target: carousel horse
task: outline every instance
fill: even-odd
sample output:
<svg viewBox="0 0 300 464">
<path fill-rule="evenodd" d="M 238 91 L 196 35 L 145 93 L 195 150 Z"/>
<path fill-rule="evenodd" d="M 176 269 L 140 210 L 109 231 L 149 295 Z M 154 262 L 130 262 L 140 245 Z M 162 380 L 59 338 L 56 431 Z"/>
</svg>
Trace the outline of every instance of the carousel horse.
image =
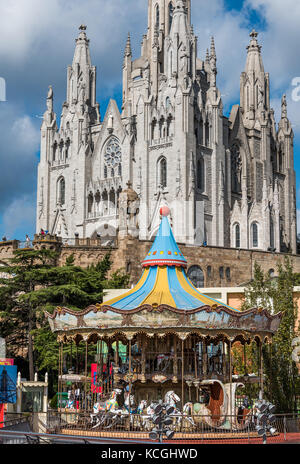
<svg viewBox="0 0 300 464">
<path fill-rule="evenodd" d="M 124 396 L 125 396 L 124 405 L 124 407 L 129 413 L 134 414 L 136 413 L 136 408 L 135 406 L 136 404 L 134 395 L 130 395 L 127 391 Z"/>
<path fill-rule="evenodd" d="M 157 363 L 157 370 L 161 370 L 162 372 L 166 371 L 170 364 L 171 359 L 175 358 L 174 357 L 174 356 L 171 352 L 169 355 L 165 354 L 161 354 L 157 355 L 156 361 Z"/>
<path fill-rule="evenodd" d="M 94 424 L 94 423 L 96 419 L 96 424 L 91 428 L 94 428 L 100 425 L 104 422 L 105 418 L 105 413 L 110 412 L 117 411 L 118 407 L 117 396 L 121 394 L 123 392 L 119 389 L 114 389 L 111 394 L 109 400 L 107 400 L 103 403 L 95 403 L 93 407 L 93 414 L 90 415 L 92 424 Z"/>
<path fill-rule="evenodd" d="M 180 400 L 179 396 L 173 391 L 170 391 L 166 393 L 164 399 L 164 403 L 169 406 L 173 406 L 174 407 L 174 411 L 171 415 L 175 417 L 175 427 L 180 425 L 181 423 L 182 418 L 182 414 L 178 408 L 177 410 L 176 404 L 181 401 Z"/>
<path fill-rule="evenodd" d="M 228 383 L 224 385 L 224 387 L 228 397 L 228 412 L 227 410 L 228 417 L 228 421 L 232 430 L 242 430 L 248 427 L 248 426 L 252 420 L 253 416 L 253 412 L 250 408 L 248 409 L 244 409 L 242 417 L 240 421 L 238 419 L 239 413 L 238 409 L 239 409 L 236 405 L 236 392 L 238 388 L 244 388 L 244 384 L 240 382 L 235 382 L 233 384 Z"/>
<path fill-rule="evenodd" d="M 154 410 L 152 409 L 151 405 L 149 405 L 146 410 L 146 414 L 143 414 L 142 417 L 142 428 L 147 431 L 148 431 L 152 430 L 153 426 L 152 418 L 154 414 Z"/>
<path fill-rule="evenodd" d="M 140 418 L 135 425 L 135 415 L 142 415 L 143 411 L 147 405 L 147 401 L 141 400 L 137 408 L 133 410 L 129 410 L 129 405 L 121 410 L 119 409 L 114 411 L 109 414 L 110 418 L 109 423 L 105 428 L 107 429 L 111 428 L 115 425 L 125 425 L 129 417 L 129 419 L 131 426 L 137 425 L 140 429 Z M 135 404 L 134 396 L 130 394 L 130 403 Z M 128 401 L 129 403 L 129 398 Z"/>
</svg>

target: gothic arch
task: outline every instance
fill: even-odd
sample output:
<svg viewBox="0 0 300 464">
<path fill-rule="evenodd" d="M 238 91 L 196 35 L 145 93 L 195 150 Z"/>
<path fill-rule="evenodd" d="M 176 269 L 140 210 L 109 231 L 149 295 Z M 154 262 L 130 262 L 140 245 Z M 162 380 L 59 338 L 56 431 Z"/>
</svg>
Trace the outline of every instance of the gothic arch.
<svg viewBox="0 0 300 464">
<path fill-rule="evenodd" d="M 61 205 L 64 205 L 65 203 L 65 189 L 66 185 L 65 182 L 65 178 L 62 176 L 60 176 L 57 180 L 57 189 L 56 187 L 57 194 L 56 199 L 57 197 L 57 203 Z"/>
<path fill-rule="evenodd" d="M 250 240 L 251 248 L 258 248 L 259 246 L 259 224 L 257 221 L 253 221 L 251 224 L 250 229 Z"/>
<path fill-rule="evenodd" d="M 168 33 L 170 33 L 173 20 L 174 8 L 173 2 L 171 1 L 170 0 L 168 7 Z"/>
<path fill-rule="evenodd" d="M 241 246 L 241 228 L 239 223 L 237 222 L 236 221 L 233 225 L 233 239 L 234 247 L 236 248 L 240 248 Z"/>
<path fill-rule="evenodd" d="M 187 275 L 188 277 L 196 288 L 203 288 L 204 286 L 204 273 L 201 267 L 197 265 L 192 265 L 188 270 Z"/>
<path fill-rule="evenodd" d="M 167 160 L 165 156 L 161 156 L 157 161 L 157 187 L 160 185 L 165 188 L 167 185 Z"/>
<path fill-rule="evenodd" d="M 154 8 L 154 23 L 155 27 L 159 30 L 160 22 L 160 10 L 159 5 L 157 2 Z"/>
<path fill-rule="evenodd" d="M 232 193 L 241 193 L 242 187 L 242 180 L 243 162 L 241 152 L 241 147 L 239 142 L 235 141 L 230 150 L 231 156 L 231 189 Z"/>
</svg>

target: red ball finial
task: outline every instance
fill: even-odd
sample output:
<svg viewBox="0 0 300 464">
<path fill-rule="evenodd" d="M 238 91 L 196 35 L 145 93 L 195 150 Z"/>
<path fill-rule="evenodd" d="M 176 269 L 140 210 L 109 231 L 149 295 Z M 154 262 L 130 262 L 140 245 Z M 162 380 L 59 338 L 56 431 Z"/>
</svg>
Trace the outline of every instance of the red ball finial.
<svg viewBox="0 0 300 464">
<path fill-rule="evenodd" d="M 162 206 L 160 209 L 160 215 L 163 216 L 168 216 L 170 214 L 170 210 L 168 206 Z"/>
</svg>

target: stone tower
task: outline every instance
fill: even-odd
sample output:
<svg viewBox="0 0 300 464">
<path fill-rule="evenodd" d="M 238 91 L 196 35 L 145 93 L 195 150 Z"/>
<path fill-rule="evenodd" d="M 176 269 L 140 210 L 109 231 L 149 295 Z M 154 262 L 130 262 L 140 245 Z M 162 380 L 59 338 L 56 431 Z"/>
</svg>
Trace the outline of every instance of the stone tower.
<svg viewBox="0 0 300 464">
<path fill-rule="evenodd" d="M 198 40 L 194 33 L 191 18 L 191 0 L 148 0 L 148 28 L 142 40 L 140 57 L 133 58 L 130 35 L 125 42 L 123 65 L 123 87 L 121 113 L 114 99 L 110 101 L 104 119 L 100 119 L 99 106 L 96 102 L 96 68 L 92 64 L 85 26 L 80 26 L 73 61 L 67 72 L 67 97 L 63 107 L 59 129 L 53 109 L 53 90 L 50 86 L 41 132 L 41 156 L 38 173 L 37 232 L 42 228 L 66 238 L 81 237 L 94 237 L 105 229 L 123 235 L 127 233 L 142 240 L 152 239 L 158 230 L 160 206 L 165 205 L 171 209 L 171 221 L 175 238 L 178 242 L 194 245 L 207 244 L 213 246 L 245 248 L 296 252 L 296 220 L 295 175 L 293 164 L 293 132 L 287 116 L 286 99 L 282 99 L 282 117 L 277 131 L 273 111 L 270 107 L 270 79 L 264 68 L 260 47 L 255 30 L 250 35 L 245 69 L 241 76 L 240 105 L 233 106 L 229 119 L 223 115 L 223 104 L 217 84 L 217 57 L 215 41 L 213 37 L 203 60 L 198 57 L 197 48 Z M 135 214 L 127 212 L 129 199 L 135 204 Z"/>
</svg>

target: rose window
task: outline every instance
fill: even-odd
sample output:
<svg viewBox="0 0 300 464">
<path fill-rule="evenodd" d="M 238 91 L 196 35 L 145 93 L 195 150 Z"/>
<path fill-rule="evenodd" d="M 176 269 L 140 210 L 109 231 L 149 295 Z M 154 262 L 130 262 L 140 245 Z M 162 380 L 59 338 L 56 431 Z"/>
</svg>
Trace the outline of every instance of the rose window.
<svg viewBox="0 0 300 464">
<path fill-rule="evenodd" d="M 121 148 L 117 140 L 116 139 L 112 139 L 108 144 L 105 151 L 104 158 L 107 166 L 113 168 L 117 166 L 121 163 Z"/>
</svg>

